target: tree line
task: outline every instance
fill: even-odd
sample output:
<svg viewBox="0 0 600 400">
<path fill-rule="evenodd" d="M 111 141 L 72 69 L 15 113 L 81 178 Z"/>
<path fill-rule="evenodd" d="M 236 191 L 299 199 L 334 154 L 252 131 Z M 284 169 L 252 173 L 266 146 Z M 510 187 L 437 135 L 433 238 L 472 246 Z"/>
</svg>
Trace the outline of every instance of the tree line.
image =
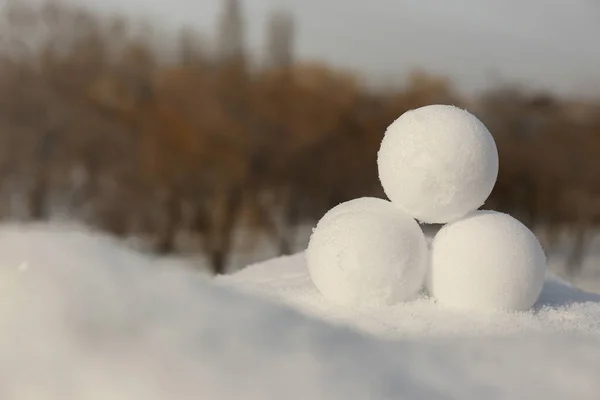
<svg viewBox="0 0 600 400">
<path fill-rule="evenodd" d="M 469 108 L 487 124 L 497 140 L 501 162 L 499 181 L 486 206 L 509 212 L 537 231 L 550 249 L 566 231 L 573 239 L 569 264 L 576 273 L 600 219 L 600 108 L 597 103 L 567 99 L 502 86 L 470 98 L 456 91 L 448 79 L 419 72 L 410 75 L 402 86 L 372 89 L 355 74 L 320 63 L 299 61 L 294 58 L 294 18 L 285 11 L 273 12 L 266 28 L 265 55 L 259 63 L 246 52 L 241 5 L 236 0 L 226 0 L 217 42 L 212 49 L 194 30 L 184 29 L 167 44 L 157 44 L 149 30 L 120 18 L 103 16 L 65 3 L 49 2 L 34 7 L 21 1 L 9 1 L 2 12 L 0 67 L 0 212 L 4 218 L 44 220 L 65 214 L 117 235 L 142 237 L 158 253 L 175 253 L 182 233 L 196 242 L 216 274 L 225 273 L 236 233 L 242 228 L 269 239 L 283 255 L 293 251 L 298 228 L 314 222 L 337 203 L 359 196 L 384 196 L 377 178 L 376 155 L 386 127 L 406 110 L 434 103 L 448 103 Z"/>
</svg>

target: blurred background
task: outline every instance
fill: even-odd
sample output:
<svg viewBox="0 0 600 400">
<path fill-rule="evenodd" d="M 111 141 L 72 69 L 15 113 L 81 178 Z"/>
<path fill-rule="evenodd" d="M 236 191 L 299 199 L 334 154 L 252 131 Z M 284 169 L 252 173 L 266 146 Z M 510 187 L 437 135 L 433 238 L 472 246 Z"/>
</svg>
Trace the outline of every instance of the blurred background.
<svg viewBox="0 0 600 400">
<path fill-rule="evenodd" d="M 193 259 L 198 267 L 216 274 L 232 272 L 251 262 L 303 250 L 313 225 L 328 209 L 345 200 L 362 196 L 385 197 L 377 178 L 376 155 L 386 127 L 406 110 L 434 103 L 454 104 L 475 113 L 493 132 L 500 152 L 500 178 L 486 206 L 513 214 L 538 234 L 556 271 L 585 286 L 586 278 L 600 272 L 600 250 L 595 238 L 600 218 L 600 52 L 596 44 L 600 34 L 600 3 L 594 0 L 456 0 L 451 2 L 400 0 L 92 0 L 66 1 L 0 0 L 0 214 L 4 221 L 78 220 L 123 238 L 150 252 Z"/>
</svg>

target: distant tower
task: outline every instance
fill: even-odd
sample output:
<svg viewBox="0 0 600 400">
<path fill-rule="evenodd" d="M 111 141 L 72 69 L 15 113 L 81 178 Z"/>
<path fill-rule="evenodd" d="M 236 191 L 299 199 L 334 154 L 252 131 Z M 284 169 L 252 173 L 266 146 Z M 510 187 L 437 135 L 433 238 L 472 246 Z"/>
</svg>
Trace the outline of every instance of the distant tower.
<svg viewBox="0 0 600 400">
<path fill-rule="evenodd" d="M 266 43 L 266 53 L 267 63 L 270 67 L 281 68 L 287 68 L 293 63 L 294 53 L 295 27 L 295 22 L 292 14 L 284 10 L 278 10 L 271 13 L 268 20 Z"/>
<path fill-rule="evenodd" d="M 244 24 L 241 6 L 239 0 L 224 0 L 224 9 L 221 15 L 218 34 L 218 56 L 219 60 L 224 62 L 240 60 L 244 58 Z"/>
</svg>

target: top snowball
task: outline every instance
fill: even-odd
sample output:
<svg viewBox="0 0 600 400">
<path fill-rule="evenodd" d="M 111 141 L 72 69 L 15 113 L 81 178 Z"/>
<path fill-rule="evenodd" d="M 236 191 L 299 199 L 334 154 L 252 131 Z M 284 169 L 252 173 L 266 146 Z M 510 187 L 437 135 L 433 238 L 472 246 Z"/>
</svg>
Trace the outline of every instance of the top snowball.
<svg viewBox="0 0 600 400">
<path fill-rule="evenodd" d="M 446 223 L 459 219 L 483 205 L 493 189 L 497 178 L 499 165 L 497 148 L 492 136 L 483 123 L 469 112 L 450 105 L 432 105 L 406 112 L 390 125 L 387 130 L 378 154 L 379 177 L 385 192 L 391 201 L 403 208 L 415 218 L 424 223 Z"/>
</svg>

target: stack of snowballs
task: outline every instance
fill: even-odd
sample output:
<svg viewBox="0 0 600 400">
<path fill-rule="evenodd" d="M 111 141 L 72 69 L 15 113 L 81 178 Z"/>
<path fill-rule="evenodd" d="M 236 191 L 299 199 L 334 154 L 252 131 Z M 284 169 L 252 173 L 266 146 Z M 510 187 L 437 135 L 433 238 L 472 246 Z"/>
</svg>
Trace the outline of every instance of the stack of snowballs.
<svg viewBox="0 0 600 400">
<path fill-rule="evenodd" d="M 530 309 L 536 302 L 543 288 L 547 259 L 535 235 L 521 223 L 509 215 L 493 211 L 478 210 L 490 195 L 497 179 L 499 164 L 497 148 L 492 136 L 484 124 L 467 111 L 449 105 L 431 105 L 407 112 L 390 125 L 385 134 L 378 156 L 379 178 L 390 201 L 374 198 L 360 198 L 338 205 L 325 214 L 313 231 L 306 254 L 306 263 L 314 284 L 324 297 L 339 304 L 355 306 L 386 306 L 412 300 L 424 289 L 441 305 L 466 310 L 491 311 L 522 311 Z M 429 246 L 418 222 L 444 224 Z"/>
</svg>

